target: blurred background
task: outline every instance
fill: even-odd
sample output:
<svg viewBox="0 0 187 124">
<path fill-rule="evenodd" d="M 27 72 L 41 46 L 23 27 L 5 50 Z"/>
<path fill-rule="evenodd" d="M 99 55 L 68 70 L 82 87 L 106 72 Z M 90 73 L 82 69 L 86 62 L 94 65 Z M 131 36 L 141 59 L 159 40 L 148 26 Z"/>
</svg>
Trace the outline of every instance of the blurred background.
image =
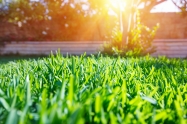
<svg viewBox="0 0 187 124">
<path fill-rule="evenodd" d="M 17 47 L 10 43 L 13 41 L 20 42 L 32 42 L 36 41 L 47 42 L 55 42 L 57 41 L 62 42 L 66 42 L 70 41 L 77 42 L 83 41 L 92 42 L 100 42 L 109 41 L 113 38 L 113 34 L 116 29 L 122 31 L 123 29 L 122 23 L 127 23 L 122 20 L 122 13 L 124 13 L 124 7 L 123 0 L 0 0 L 0 51 L 13 51 L 18 52 L 15 50 L 9 50 Z M 181 13 L 182 7 L 180 1 L 184 0 L 163 0 L 164 2 L 154 6 L 154 1 L 152 8 L 146 12 L 144 6 L 152 3 L 148 0 L 143 0 L 142 4 L 137 6 L 140 12 L 141 23 L 146 26 L 152 28 L 159 22 L 159 27 L 157 33 L 156 31 L 155 39 L 187 39 L 187 18 L 186 13 Z M 20 47 L 18 51 L 25 49 L 24 50 L 25 53 L 31 49 L 32 43 L 19 45 L 21 44 L 16 44 Z M 46 50 L 42 47 L 48 47 L 50 44 L 47 46 L 40 44 L 41 46 L 38 51 L 40 54 L 42 48 L 44 52 Z M 79 49 L 89 49 L 93 48 L 93 44 L 92 46 Z M 95 45 L 94 52 L 96 49 L 99 45 Z M 57 43 L 55 47 L 59 47 Z M 29 46 L 28 50 L 25 46 Z M 35 52 L 34 48 L 31 52 Z M 171 1 L 175 1 L 175 5 L 173 2 Z M 162 1 L 160 0 L 154 0 L 157 1 Z M 7 49 L 5 47 L 6 45 Z"/>
</svg>

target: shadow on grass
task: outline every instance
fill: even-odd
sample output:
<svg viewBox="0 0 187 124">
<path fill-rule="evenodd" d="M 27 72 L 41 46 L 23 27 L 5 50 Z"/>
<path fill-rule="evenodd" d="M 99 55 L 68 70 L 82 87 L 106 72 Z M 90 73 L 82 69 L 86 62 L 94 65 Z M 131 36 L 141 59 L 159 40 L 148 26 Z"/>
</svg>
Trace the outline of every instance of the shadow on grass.
<svg viewBox="0 0 187 124">
<path fill-rule="evenodd" d="M 12 61 L 25 60 L 35 59 L 36 60 L 42 58 L 47 57 L 49 56 L 30 56 L 32 55 L 27 56 L 15 55 L 0 55 L 0 64 L 5 64 Z"/>
</svg>

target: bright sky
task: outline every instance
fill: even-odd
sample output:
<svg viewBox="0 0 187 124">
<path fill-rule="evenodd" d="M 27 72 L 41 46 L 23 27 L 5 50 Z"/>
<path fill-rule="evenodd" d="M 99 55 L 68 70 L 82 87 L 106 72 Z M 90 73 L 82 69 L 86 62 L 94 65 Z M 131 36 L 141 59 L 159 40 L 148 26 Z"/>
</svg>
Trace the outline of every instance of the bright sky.
<svg viewBox="0 0 187 124">
<path fill-rule="evenodd" d="M 167 0 L 167 1 L 160 4 L 154 7 L 151 11 L 151 12 L 155 13 L 156 12 L 179 12 L 179 9 L 170 1 L 172 0 Z M 29 0 L 32 1 L 40 1 L 38 0 Z M 11 0 L 4 0 L 7 1 L 13 1 Z M 88 1 L 86 0 L 81 0 L 82 1 Z M 64 1 L 69 1 L 67 0 L 66 0 Z M 78 1 L 80 1 L 78 0 L 76 0 Z"/>
<path fill-rule="evenodd" d="M 180 10 L 170 1 L 172 0 L 167 0 L 167 1 L 160 4 L 154 7 L 151 11 L 151 12 L 155 12 L 153 13 L 158 12 L 179 12 Z"/>
<path fill-rule="evenodd" d="M 152 13 L 159 12 L 179 12 L 180 10 L 170 1 L 172 0 L 167 0 L 167 1 L 160 4 L 154 7 L 151 11 Z M 86 2 L 88 0 L 80 0 L 82 1 Z M 37 0 L 30 0 L 33 1 L 39 1 Z M 69 0 L 64 0 L 67 1 Z M 78 1 L 80 1 L 78 0 L 76 0 Z"/>
</svg>

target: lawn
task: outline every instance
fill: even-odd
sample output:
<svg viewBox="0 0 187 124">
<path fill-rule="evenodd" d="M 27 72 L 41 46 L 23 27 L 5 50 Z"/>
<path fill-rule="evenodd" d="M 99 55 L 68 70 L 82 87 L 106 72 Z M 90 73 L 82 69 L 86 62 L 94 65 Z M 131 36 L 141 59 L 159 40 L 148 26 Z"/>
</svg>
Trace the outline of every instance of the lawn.
<svg viewBox="0 0 187 124">
<path fill-rule="evenodd" d="M 110 57 L 103 57 L 102 55 L 85 57 L 83 56 L 76 57 L 76 56 L 63 57 L 60 55 L 55 56 L 51 55 L 50 57 L 34 60 L 23 60 L 15 62 L 11 62 L 0 65 L 0 123 L 14 124 L 18 123 L 21 124 L 53 124 L 64 123 L 62 124 L 101 123 L 105 124 L 132 123 L 158 123 L 179 124 L 187 123 L 187 61 L 178 59 L 168 59 L 164 57 L 154 58 L 148 56 L 139 58 L 122 58 L 118 57 L 114 58 Z"/>
<path fill-rule="evenodd" d="M 4 56 L 6 55 L 1 55 L 0 58 L 0 64 L 4 64 L 12 61 L 27 60 L 32 59 L 38 59 L 43 57 L 47 57 L 45 56 L 24 56 L 16 55 L 12 55 Z"/>
</svg>

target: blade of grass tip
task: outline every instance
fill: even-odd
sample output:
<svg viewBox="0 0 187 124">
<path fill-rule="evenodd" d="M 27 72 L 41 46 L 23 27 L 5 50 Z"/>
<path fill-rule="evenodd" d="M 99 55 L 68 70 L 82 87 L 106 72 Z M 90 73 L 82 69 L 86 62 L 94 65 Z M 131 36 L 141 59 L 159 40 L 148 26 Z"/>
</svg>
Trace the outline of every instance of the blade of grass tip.
<svg viewBox="0 0 187 124">
<path fill-rule="evenodd" d="M 153 90 L 149 95 L 149 97 L 151 97 L 156 94 L 157 90 L 158 92 L 159 87 L 154 87 Z"/>
<path fill-rule="evenodd" d="M 155 121 L 161 120 L 165 120 L 168 116 L 167 112 L 164 110 L 160 112 L 157 114 L 156 113 Z"/>
<path fill-rule="evenodd" d="M 88 53 L 84 52 L 83 56 L 84 58 L 87 54 Z"/>
<path fill-rule="evenodd" d="M 15 75 L 13 75 L 13 81 L 14 89 L 15 89 L 17 84 L 16 81 Z"/>
<path fill-rule="evenodd" d="M 30 105 L 31 103 L 31 89 L 30 82 L 29 75 L 27 75 L 26 78 L 27 92 L 27 104 Z"/>
<path fill-rule="evenodd" d="M 63 85 L 61 91 L 60 98 L 63 99 L 65 98 L 65 89 L 67 82 L 65 81 L 64 80 Z"/>
<path fill-rule="evenodd" d="M 5 99 L 0 97 L 0 102 L 4 108 L 8 111 L 9 111 L 10 107 L 8 103 Z"/>
<path fill-rule="evenodd" d="M 153 65 L 149 74 L 150 77 L 153 73 L 155 69 L 155 67 Z"/>
<path fill-rule="evenodd" d="M 177 83 L 173 75 L 172 76 L 172 82 L 176 88 L 178 87 L 176 87 Z"/>
<path fill-rule="evenodd" d="M 58 70 L 57 69 L 56 75 L 57 75 L 61 74 L 59 73 L 62 72 L 64 65 L 64 64 L 63 62 Z"/>
<path fill-rule="evenodd" d="M 52 64 L 50 62 L 50 66 L 46 63 L 44 63 L 47 67 L 50 73 L 54 75 L 54 69 L 53 71 L 54 68 Z"/>
<path fill-rule="evenodd" d="M 97 59 L 98 58 L 101 56 L 101 52 L 99 51 L 97 55 Z"/>
<path fill-rule="evenodd" d="M 68 51 L 66 54 L 66 59 L 70 58 L 69 57 Z"/>
<path fill-rule="evenodd" d="M 98 94 L 96 94 L 95 105 L 95 111 L 97 114 L 101 112 L 101 96 Z"/>
<path fill-rule="evenodd" d="M 112 108 L 114 104 L 115 103 L 114 98 L 111 98 L 109 104 L 107 108 L 107 112 L 109 112 Z M 115 96 L 111 96 L 113 97 Z"/>
<path fill-rule="evenodd" d="M 53 60 L 54 56 L 53 51 L 51 50 L 50 58 L 52 58 Z"/>
<path fill-rule="evenodd" d="M 68 97 L 67 95 L 68 100 L 67 103 L 69 108 L 71 109 L 73 101 L 74 93 L 74 75 L 71 75 L 70 78 L 68 92 Z"/>
<path fill-rule="evenodd" d="M 83 60 L 85 56 L 83 55 L 85 54 L 81 55 L 79 61 L 80 59 L 79 64 L 80 66 L 82 62 L 83 64 Z"/>
<path fill-rule="evenodd" d="M 100 119 L 101 110 L 101 106 L 102 106 L 101 102 L 101 98 L 100 94 L 97 93 L 96 95 L 95 102 L 95 110 L 96 116 L 94 118 L 94 122 L 96 123 L 100 123 L 101 117 Z"/>
<path fill-rule="evenodd" d="M 122 106 L 124 107 L 127 97 L 127 89 L 126 82 L 123 78 L 122 91 L 122 95 L 121 93 L 122 101 Z"/>
<path fill-rule="evenodd" d="M 12 109 L 15 107 L 17 99 L 17 95 L 15 95 L 12 103 L 11 106 Z"/>
<path fill-rule="evenodd" d="M 109 77 L 109 70 L 110 69 L 106 68 L 104 79 L 102 86 L 103 87 L 105 87 L 108 79 Z"/>
<path fill-rule="evenodd" d="M 5 94 L 0 87 L 0 95 L 4 95 Z"/>
<path fill-rule="evenodd" d="M 141 96 L 142 99 L 147 101 L 154 105 L 158 104 L 157 103 L 156 99 L 146 96 Z"/>
<path fill-rule="evenodd" d="M 46 112 L 45 111 L 47 107 L 47 102 L 46 104 L 47 100 L 47 89 L 44 89 L 42 92 L 42 97 L 41 102 L 42 112 Z"/>
<path fill-rule="evenodd" d="M 72 73 L 74 76 L 75 72 L 75 57 L 73 55 L 72 60 Z"/>
<path fill-rule="evenodd" d="M 61 56 L 61 52 L 59 51 L 61 51 L 59 47 L 58 50 L 56 54 L 59 59 Z"/>
</svg>

